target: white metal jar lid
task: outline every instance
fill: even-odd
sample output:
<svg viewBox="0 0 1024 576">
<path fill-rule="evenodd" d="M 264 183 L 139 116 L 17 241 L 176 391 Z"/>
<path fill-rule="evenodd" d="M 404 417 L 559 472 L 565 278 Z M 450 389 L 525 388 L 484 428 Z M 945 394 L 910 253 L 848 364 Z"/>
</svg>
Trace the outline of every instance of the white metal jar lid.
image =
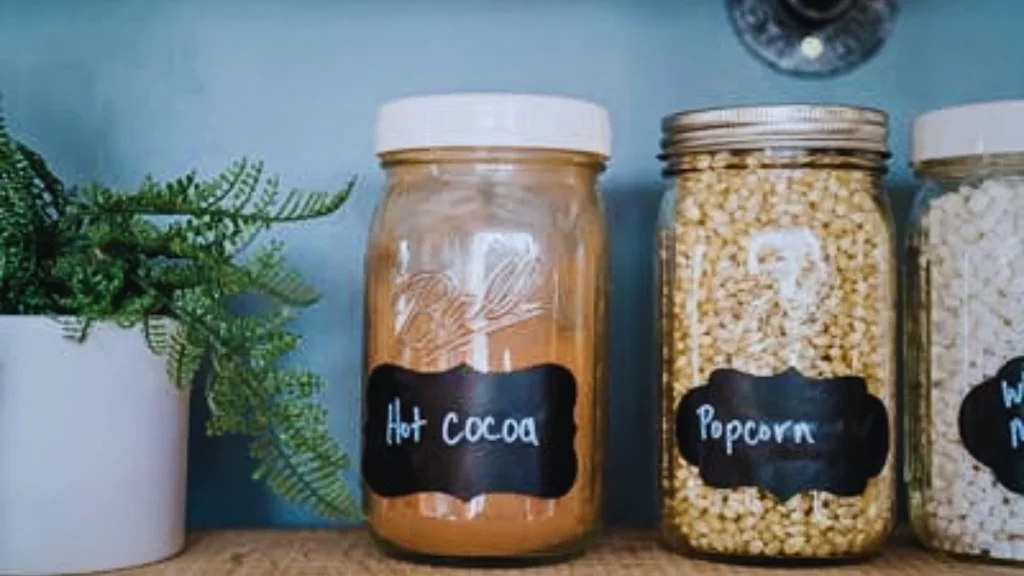
<svg viewBox="0 0 1024 576">
<path fill-rule="evenodd" d="M 568 97 L 506 93 L 456 93 L 409 97 L 385 103 L 378 109 L 376 121 L 375 150 L 377 154 L 405 150 L 458 147 L 506 147 L 551 149 L 584 152 L 611 157 L 611 131 L 609 114 L 606 109 L 593 103 Z"/>
<path fill-rule="evenodd" d="M 920 114 L 915 120 L 913 125 L 911 163 L 968 156 L 1024 152 L 1024 100 L 1003 100 L 968 104 L 940 109 Z"/>
</svg>

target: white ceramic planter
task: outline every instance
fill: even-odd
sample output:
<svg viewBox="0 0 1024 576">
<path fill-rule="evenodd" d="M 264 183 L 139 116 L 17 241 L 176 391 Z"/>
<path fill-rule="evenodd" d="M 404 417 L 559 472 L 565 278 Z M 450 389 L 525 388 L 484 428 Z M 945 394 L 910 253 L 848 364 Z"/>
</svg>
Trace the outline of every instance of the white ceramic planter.
<svg viewBox="0 0 1024 576">
<path fill-rule="evenodd" d="M 164 359 L 150 352 L 140 331 L 109 324 L 97 325 L 83 345 L 63 338 L 57 322 L 45 317 L 0 316 L 0 575 L 68 574 L 117 569 L 156 561 L 177 553 L 184 544 L 188 395 L 174 389 L 166 374 Z"/>
</svg>

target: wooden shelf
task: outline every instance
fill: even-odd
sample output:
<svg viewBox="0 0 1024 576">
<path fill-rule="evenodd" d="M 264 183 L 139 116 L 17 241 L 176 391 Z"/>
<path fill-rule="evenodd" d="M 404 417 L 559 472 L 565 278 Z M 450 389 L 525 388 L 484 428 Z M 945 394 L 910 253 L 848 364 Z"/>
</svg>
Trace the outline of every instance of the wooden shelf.
<svg viewBox="0 0 1024 576">
<path fill-rule="evenodd" d="M 184 552 L 175 558 L 148 566 L 117 573 L 140 576 L 253 576 L 274 575 L 359 576 L 400 574 L 409 576 L 478 573 L 474 571 L 437 568 L 410 564 L 387 559 L 378 553 L 363 529 L 304 531 L 262 530 L 193 533 Z M 865 575 L 980 576 L 1021 575 L 1024 571 L 1004 566 L 958 562 L 930 554 L 910 544 L 903 538 L 896 539 L 883 555 L 871 561 L 845 567 L 792 570 L 738 567 L 732 565 L 704 562 L 684 558 L 664 550 L 658 546 L 652 533 L 612 531 L 590 553 L 573 562 L 526 570 L 500 570 L 491 573 L 503 576 L 518 574 L 533 576 L 573 575 L 646 576 L 651 575 L 748 576 L 828 574 Z"/>
</svg>

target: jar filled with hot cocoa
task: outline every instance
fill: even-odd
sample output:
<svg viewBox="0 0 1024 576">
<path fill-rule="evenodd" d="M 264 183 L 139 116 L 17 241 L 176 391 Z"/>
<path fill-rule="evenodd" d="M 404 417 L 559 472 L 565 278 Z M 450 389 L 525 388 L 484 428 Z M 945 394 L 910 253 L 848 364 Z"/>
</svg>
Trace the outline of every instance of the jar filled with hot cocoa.
<svg viewBox="0 0 1024 576">
<path fill-rule="evenodd" d="M 601 504 L 606 402 L 606 305 L 607 245 L 603 212 L 596 185 L 611 152 L 608 113 L 597 105 L 569 98 L 508 94 L 454 94 L 408 98 L 386 104 L 378 111 L 376 150 L 386 174 L 386 191 L 374 216 L 366 259 L 365 365 L 362 468 L 366 510 L 372 534 L 385 552 L 408 559 L 465 563 L 527 563 L 563 559 L 582 552 L 598 531 Z"/>
</svg>

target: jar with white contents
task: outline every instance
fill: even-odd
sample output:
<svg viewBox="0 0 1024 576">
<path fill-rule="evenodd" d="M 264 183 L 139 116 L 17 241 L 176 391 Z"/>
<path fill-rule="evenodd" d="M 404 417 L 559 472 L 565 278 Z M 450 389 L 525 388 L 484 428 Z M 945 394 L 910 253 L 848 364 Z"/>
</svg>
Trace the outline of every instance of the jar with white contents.
<svg viewBox="0 0 1024 576">
<path fill-rule="evenodd" d="M 921 185 L 915 202 L 908 251 L 907 334 L 908 338 L 907 469 L 912 525 L 920 540 L 932 549 L 961 556 L 1024 562 L 1024 282 L 1024 101 L 999 101 L 966 105 L 928 112 L 914 121 L 912 161 Z"/>
</svg>

